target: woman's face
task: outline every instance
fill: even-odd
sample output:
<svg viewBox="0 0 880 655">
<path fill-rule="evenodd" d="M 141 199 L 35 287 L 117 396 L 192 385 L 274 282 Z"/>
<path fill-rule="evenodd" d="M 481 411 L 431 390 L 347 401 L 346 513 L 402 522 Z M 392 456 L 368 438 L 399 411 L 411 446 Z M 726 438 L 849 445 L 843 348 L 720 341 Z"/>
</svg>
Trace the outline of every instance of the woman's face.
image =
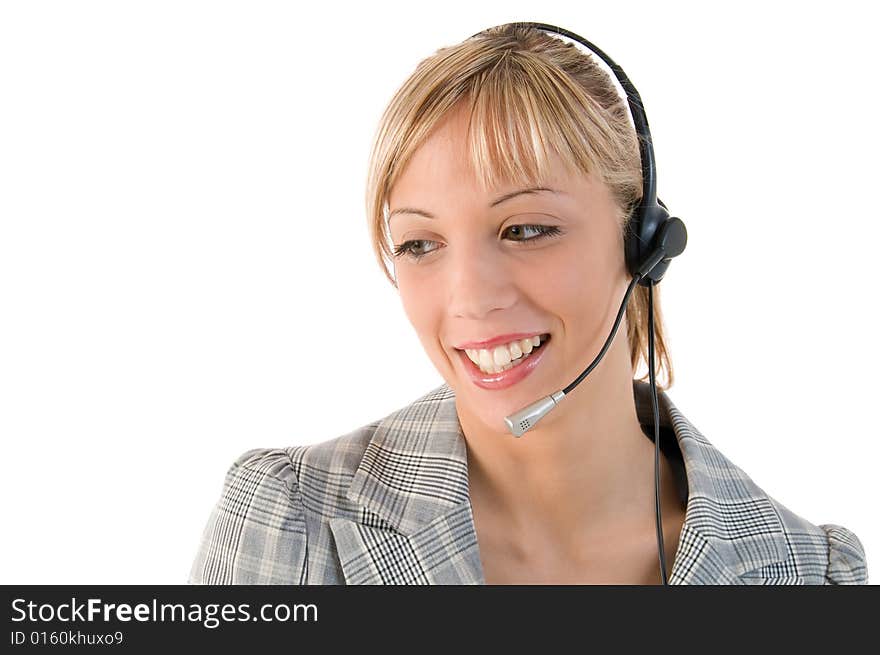
<svg viewBox="0 0 880 655">
<path fill-rule="evenodd" d="M 395 272 L 404 310 L 433 364 L 456 394 L 457 409 L 484 423 L 487 429 L 506 432 L 504 417 L 570 383 L 597 355 L 609 332 L 629 279 L 625 268 L 622 237 L 609 188 L 592 177 L 568 174 L 559 158 L 554 160 L 553 175 L 539 185 L 554 190 L 510 195 L 521 189 L 511 185 L 483 192 L 467 163 L 465 147 L 466 113 L 451 114 L 413 156 L 389 195 L 390 229 L 395 251 L 403 246 L 407 251 L 395 258 Z M 509 335 L 551 335 L 550 339 L 506 374 L 480 374 L 462 349 L 469 342 L 479 342 Z M 627 334 L 622 322 L 617 338 Z M 495 344 L 485 349 L 494 356 Z"/>
</svg>

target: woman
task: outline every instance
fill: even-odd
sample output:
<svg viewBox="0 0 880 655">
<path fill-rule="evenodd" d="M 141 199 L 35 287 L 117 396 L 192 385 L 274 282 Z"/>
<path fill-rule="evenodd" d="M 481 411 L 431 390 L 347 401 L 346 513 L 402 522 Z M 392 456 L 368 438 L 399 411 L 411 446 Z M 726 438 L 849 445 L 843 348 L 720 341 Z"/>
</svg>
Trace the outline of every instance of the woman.
<svg viewBox="0 0 880 655">
<path fill-rule="evenodd" d="M 863 547 L 855 534 L 840 525 L 812 525 L 767 495 L 721 453 L 679 412 L 666 393 L 674 377 L 660 321 L 654 327 L 664 385 L 659 388 L 661 524 L 655 524 L 655 454 L 651 388 L 634 374 L 641 361 L 648 362 L 649 288 L 638 285 L 630 299 L 623 240 L 643 191 L 639 146 L 626 103 L 607 74 L 578 48 L 532 26 L 513 24 L 489 29 L 423 61 L 390 102 L 377 132 L 366 195 L 376 258 L 400 294 L 407 317 L 445 383 L 389 416 L 322 444 L 246 451 L 228 471 L 222 496 L 210 517 L 189 579 L 190 583 L 257 584 L 483 583 L 608 584 L 850 584 L 868 581 Z M 602 348 L 610 332 L 615 335 L 598 366 L 523 438 L 512 438 L 504 419 L 577 377 Z M 614 332 L 615 318 L 626 295 L 625 328 Z"/>
</svg>

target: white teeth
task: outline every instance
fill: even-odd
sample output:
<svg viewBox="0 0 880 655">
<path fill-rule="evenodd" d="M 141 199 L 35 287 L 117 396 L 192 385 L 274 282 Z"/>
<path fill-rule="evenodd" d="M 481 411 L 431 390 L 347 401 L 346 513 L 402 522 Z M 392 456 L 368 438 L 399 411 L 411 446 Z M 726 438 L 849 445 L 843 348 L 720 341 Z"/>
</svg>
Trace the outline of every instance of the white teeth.
<svg viewBox="0 0 880 655">
<path fill-rule="evenodd" d="M 506 345 L 498 346 L 494 349 L 493 354 L 495 366 L 498 368 L 502 367 L 509 363 L 512 359 L 510 351 Z"/>
<path fill-rule="evenodd" d="M 514 342 L 510 343 L 509 347 L 511 359 L 516 359 L 522 356 L 523 352 L 520 346 L 519 342 Z"/>
<path fill-rule="evenodd" d="M 497 373 L 512 367 L 513 363 L 522 357 L 529 355 L 533 349 L 541 343 L 541 337 L 537 335 L 533 337 L 512 342 L 508 344 L 496 347 L 490 350 L 484 349 L 466 349 L 466 354 L 482 371 L 489 373 Z"/>
</svg>

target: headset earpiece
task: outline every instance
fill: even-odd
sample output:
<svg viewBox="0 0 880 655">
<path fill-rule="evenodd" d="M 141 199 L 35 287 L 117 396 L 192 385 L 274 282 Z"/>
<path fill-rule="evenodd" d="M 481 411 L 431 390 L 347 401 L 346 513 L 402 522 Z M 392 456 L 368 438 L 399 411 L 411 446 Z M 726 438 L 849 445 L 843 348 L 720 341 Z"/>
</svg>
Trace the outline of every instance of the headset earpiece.
<svg viewBox="0 0 880 655">
<path fill-rule="evenodd" d="M 659 247 L 664 247 L 665 257 L 647 273 L 638 283 L 642 286 L 648 286 L 660 282 L 668 267 L 671 259 L 684 251 L 687 241 L 687 235 L 684 223 L 676 217 L 670 217 L 664 203 L 658 198 L 656 204 L 640 205 L 632 217 L 626 232 L 625 247 L 626 264 L 630 275 L 635 276 L 648 257 Z"/>
</svg>

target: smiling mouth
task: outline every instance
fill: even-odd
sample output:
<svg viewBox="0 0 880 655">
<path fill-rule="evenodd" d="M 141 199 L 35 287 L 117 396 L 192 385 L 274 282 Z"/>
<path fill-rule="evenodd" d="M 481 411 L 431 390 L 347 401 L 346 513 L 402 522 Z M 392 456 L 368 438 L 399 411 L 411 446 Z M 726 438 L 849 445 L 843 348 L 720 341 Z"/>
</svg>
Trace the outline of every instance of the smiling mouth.
<svg viewBox="0 0 880 655">
<path fill-rule="evenodd" d="M 465 349 L 462 353 L 466 362 L 485 375 L 496 375 L 517 367 L 532 357 L 532 354 L 542 349 L 551 338 L 549 332 L 531 338 L 523 339 L 501 346 L 485 349 Z"/>
</svg>

